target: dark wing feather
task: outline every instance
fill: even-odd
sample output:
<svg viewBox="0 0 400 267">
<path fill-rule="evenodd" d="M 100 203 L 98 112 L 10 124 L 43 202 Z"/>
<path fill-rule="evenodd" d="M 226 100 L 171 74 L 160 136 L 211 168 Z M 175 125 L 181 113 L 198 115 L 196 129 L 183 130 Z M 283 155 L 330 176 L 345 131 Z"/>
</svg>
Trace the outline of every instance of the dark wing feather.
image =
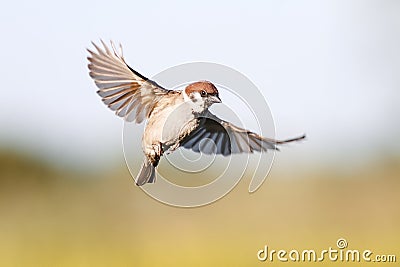
<svg viewBox="0 0 400 267">
<path fill-rule="evenodd" d="M 92 43 L 97 50 L 94 52 L 88 49 L 90 55 L 88 58 L 89 62 L 88 66 L 90 75 L 99 89 L 97 93 L 101 96 L 104 103 L 119 116 L 128 121 L 133 121 L 140 123 L 146 118 L 148 118 L 157 102 L 165 95 L 173 91 L 168 90 L 162 87 L 155 82 L 148 79 L 127 65 L 122 54 L 122 46 L 118 53 L 111 41 L 112 48 L 107 47 L 102 40 L 103 49 Z"/>
<path fill-rule="evenodd" d="M 243 153 L 250 153 L 264 151 L 271 149 L 278 150 L 277 145 L 304 139 L 305 135 L 291 139 L 285 140 L 276 140 L 263 137 L 255 133 L 236 126 L 219 118 L 208 111 L 205 115 L 199 118 L 199 127 L 182 140 L 181 144 L 184 148 L 191 149 L 196 152 L 201 152 L 207 154 L 221 154 L 225 156 L 232 154 Z M 212 141 L 215 145 L 206 144 Z"/>
</svg>

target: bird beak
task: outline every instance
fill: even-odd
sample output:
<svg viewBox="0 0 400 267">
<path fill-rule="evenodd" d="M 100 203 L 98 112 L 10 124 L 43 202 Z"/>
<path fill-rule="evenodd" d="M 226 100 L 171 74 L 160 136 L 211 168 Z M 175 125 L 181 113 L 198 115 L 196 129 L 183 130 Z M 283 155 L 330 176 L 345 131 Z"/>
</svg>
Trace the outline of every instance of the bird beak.
<svg viewBox="0 0 400 267">
<path fill-rule="evenodd" d="M 211 103 L 222 103 L 222 102 L 218 95 L 210 95 L 209 98 Z"/>
</svg>

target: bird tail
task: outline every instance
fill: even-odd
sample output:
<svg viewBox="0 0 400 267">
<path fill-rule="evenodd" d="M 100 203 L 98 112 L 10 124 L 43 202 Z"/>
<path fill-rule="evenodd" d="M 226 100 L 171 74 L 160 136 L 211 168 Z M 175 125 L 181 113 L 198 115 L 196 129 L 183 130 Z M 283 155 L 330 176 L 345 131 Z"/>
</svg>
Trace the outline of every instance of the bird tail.
<svg viewBox="0 0 400 267">
<path fill-rule="evenodd" d="M 155 175 L 155 168 L 151 162 L 145 157 L 144 161 L 140 170 L 139 174 L 136 179 L 136 185 L 141 186 L 147 183 L 154 183 L 155 181 L 156 176 Z"/>
</svg>

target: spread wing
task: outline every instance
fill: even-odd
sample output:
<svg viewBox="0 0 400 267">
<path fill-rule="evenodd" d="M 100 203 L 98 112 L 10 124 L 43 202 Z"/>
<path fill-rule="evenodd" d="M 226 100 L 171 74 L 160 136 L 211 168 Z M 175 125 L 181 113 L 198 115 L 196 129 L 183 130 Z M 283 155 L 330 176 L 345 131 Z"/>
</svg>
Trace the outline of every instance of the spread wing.
<svg viewBox="0 0 400 267">
<path fill-rule="evenodd" d="M 181 144 L 184 148 L 191 149 L 196 152 L 201 152 L 207 154 L 221 154 L 225 156 L 227 155 L 239 153 L 252 153 L 255 151 L 266 151 L 270 149 L 278 150 L 277 145 L 304 139 L 305 135 L 291 139 L 285 140 L 276 140 L 263 137 L 255 133 L 236 126 L 219 118 L 212 113 L 208 112 L 204 117 L 199 118 L 199 127 L 186 137 L 184 139 Z"/>
<path fill-rule="evenodd" d="M 88 58 L 89 62 L 88 66 L 90 75 L 99 89 L 97 93 L 101 96 L 104 103 L 119 116 L 128 121 L 133 121 L 140 123 L 146 118 L 148 118 L 158 100 L 163 96 L 174 91 L 168 90 L 164 88 L 140 74 L 127 65 L 124 59 L 121 45 L 119 54 L 111 41 L 112 50 L 102 42 L 104 49 L 97 46 L 96 44 L 92 43 L 97 50 L 94 52 L 88 49 L 90 55 Z"/>
</svg>

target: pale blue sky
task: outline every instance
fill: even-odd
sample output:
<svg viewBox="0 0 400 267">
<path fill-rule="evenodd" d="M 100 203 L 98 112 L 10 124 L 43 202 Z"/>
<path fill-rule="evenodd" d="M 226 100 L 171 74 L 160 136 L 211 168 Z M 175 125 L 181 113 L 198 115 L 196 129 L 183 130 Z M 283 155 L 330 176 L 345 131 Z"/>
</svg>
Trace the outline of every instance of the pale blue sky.
<svg viewBox="0 0 400 267">
<path fill-rule="evenodd" d="M 0 11 L 2 85 L 0 103 L 0 146 L 27 149 L 60 164 L 88 166 L 103 165 L 108 162 L 114 163 L 122 158 L 122 121 L 106 108 L 95 93 L 96 89 L 88 74 L 85 48 L 90 46 L 90 40 L 109 39 L 123 43 L 126 61 L 143 74 L 150 77 L 167 68 L 184 62 L 209 61 L 232 67 L 249 77 L 265 95 L 274 115 L 278 137 L 286 137 L 305 132 L 309 135 L 306 143 L 287 147 L 278 159 L 290 162 L 311 163 L 317 159 L 323 162 L 341 162 L 369 158 L 390 153 L 399 155 L 400 40 L 400 1 L 261 1 L 237 3 L 230 1 L 202 1 L 198 5 L 188 1 L 71 1 L 60 3 L 53 1 L 10 1 Z"/>
</svg>

